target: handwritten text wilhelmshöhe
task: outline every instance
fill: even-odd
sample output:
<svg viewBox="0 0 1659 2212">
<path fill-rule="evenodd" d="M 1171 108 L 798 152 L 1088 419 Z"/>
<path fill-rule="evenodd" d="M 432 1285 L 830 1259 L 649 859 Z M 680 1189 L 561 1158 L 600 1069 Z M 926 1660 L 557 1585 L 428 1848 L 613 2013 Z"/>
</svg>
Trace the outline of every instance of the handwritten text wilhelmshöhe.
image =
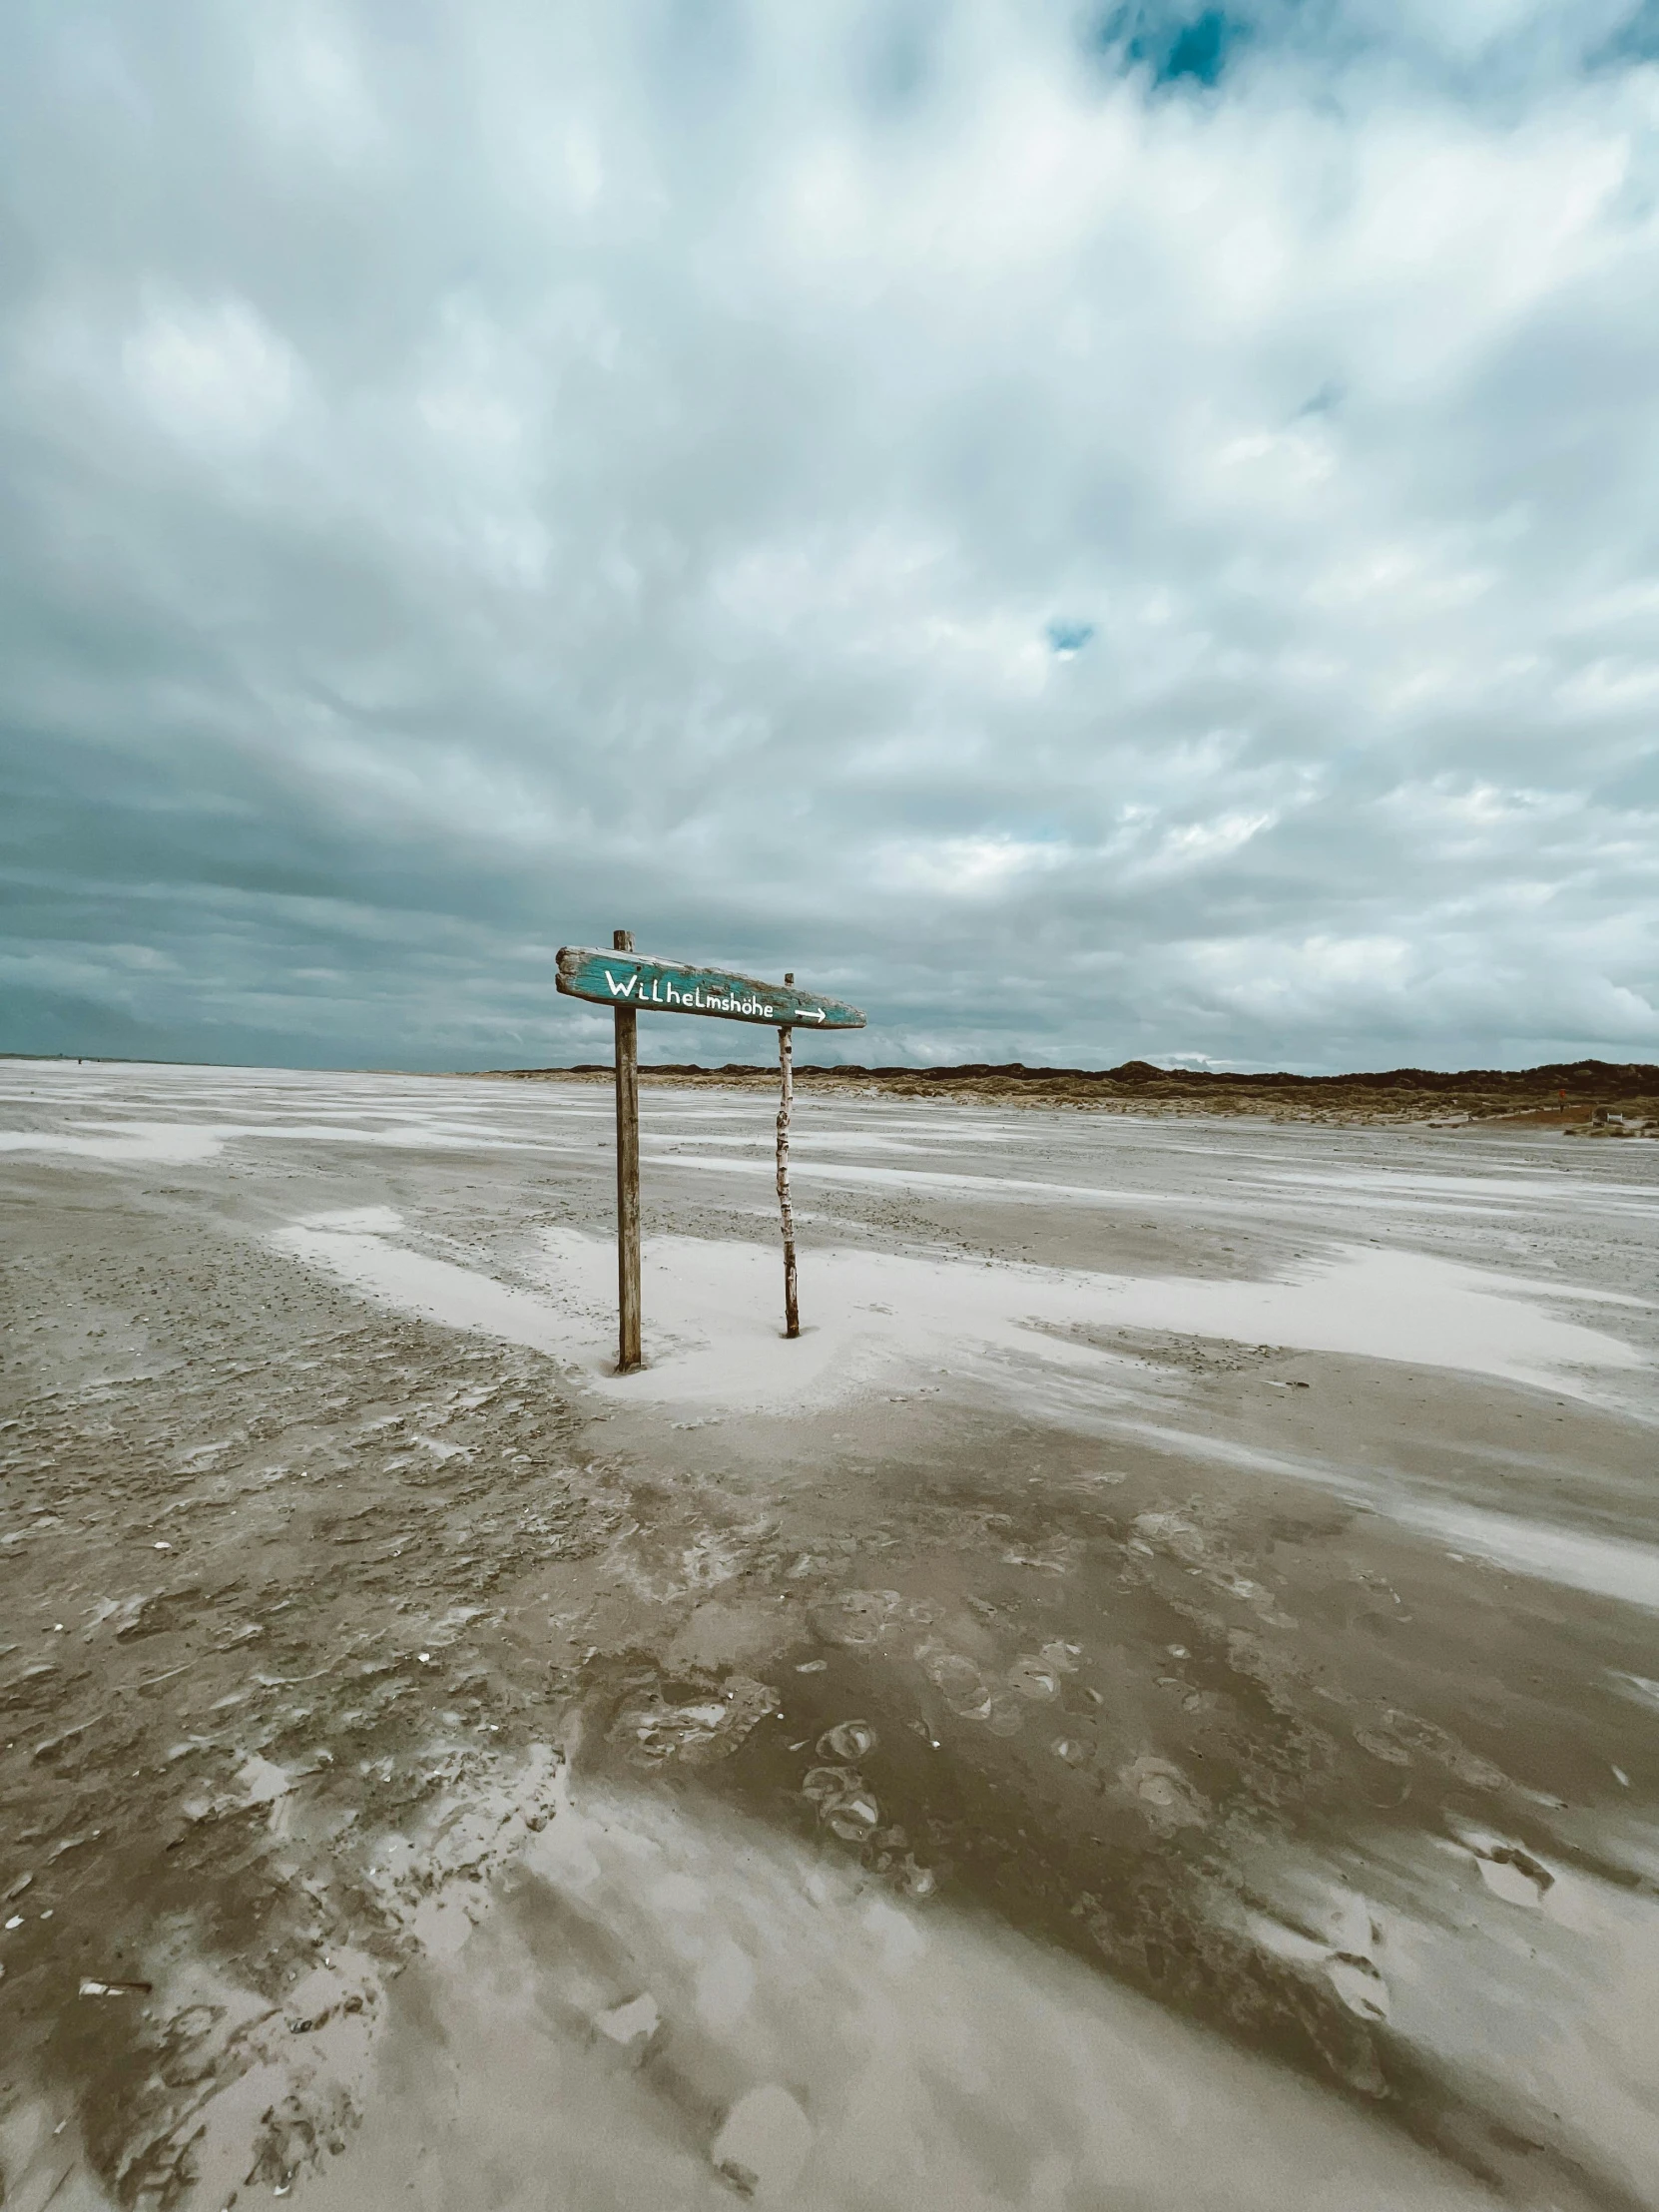
<svg viewBox="0 0 1659 2212">
<path fill-rule="evenodd" d="M 604 971 L 613 999 L 634 999 L 638 989 L 637 1003 L 654 1003 L 716 1013 L 757 1015 L 770 1018 L 776 1013 L 773 1005 L 754 997 L 705 996 L 701 986 L 677 990 L 671 979 L 654 978 L 648 993 L 639 974 L 630 974 L 620 983 L 608 967 Z"/>
</svg>

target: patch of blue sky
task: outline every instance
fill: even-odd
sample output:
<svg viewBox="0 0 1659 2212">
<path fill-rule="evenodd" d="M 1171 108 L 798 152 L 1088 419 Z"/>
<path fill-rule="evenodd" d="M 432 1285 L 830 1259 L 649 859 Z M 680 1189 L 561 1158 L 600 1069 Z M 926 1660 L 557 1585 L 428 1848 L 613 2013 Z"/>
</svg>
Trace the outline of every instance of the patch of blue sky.
<svg viewBox="0 0 1659 2212">
<path fill-rule="evenodd" d="M 1045 634 L 1047 643 L 1056 657 L 1064 659 L 1075 657 L 1090 643 L 1096 633 L 1094 624 L 1082 620 L 1057 618 L 1049 623 Z"/>
<path fill-rule="evenodd" d="M 1592 66 L 1618 66 L 1659 61 L 1659 0 L 1641 0 L 1611 34 L 1589 57 Z"/>
<path fill-rule="evenodd" d="M 1223 8 L 1211 7 L 1192 13 L 1150 5 L 1117 7 L 1104 20 L 1099 31 L 1100 46 L 1119 51 L 1130 68 L 1149 68 L 1154 85 L 1165 86 L 1187 83 L 1213 89 L 1221 80 L 1235 54 L 1253 35 L 1253 24 Z"/>
</svg>

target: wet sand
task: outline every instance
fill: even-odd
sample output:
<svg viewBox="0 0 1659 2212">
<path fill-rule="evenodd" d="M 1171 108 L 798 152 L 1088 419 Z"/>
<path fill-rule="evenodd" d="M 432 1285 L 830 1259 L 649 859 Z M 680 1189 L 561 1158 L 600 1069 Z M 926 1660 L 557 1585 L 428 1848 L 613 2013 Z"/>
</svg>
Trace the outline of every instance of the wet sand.
<svg viewBox="0 0 1659 2212">
<path fill-rule="evenodd" d="M 808 1095 L 795 1147 L 805 1339 L 784 1343 L 767 1103 L 742 1089 L 646 1092 L 646 1373 L 613 1377 L 610 1106 L 593 1086 L 9 1063 L 0 1074 L 6 1337 L 0 1436 L 2 2201 L 13 2207 L 221 2206 L 284 2194 L 323 2206 L 1659 2206 L 1659 1514 L 1653 1505 L 1659 1150 L 1569 1144 L 1549 1130 L 1342 1130 Z"/>
</svg>

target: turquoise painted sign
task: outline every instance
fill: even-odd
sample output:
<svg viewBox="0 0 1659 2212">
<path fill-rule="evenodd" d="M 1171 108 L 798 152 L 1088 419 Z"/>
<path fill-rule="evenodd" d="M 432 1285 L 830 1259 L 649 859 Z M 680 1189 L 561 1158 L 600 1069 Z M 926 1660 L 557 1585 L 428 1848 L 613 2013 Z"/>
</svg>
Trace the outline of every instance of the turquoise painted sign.
<svg viewBox="0 0 1659 2212">
<path fill-rule="evenodd" d="M 557 991 L 616 1008 L 703 1015 L 775 1026 L 799 1026 L 807 1030 L 862 1028 L 866 1016 L 854 1006 L 790 985 L 767 982 L 728 971 L 655 959 L 634 953 L 565 946 L 557 953 Z"/>
</svg>

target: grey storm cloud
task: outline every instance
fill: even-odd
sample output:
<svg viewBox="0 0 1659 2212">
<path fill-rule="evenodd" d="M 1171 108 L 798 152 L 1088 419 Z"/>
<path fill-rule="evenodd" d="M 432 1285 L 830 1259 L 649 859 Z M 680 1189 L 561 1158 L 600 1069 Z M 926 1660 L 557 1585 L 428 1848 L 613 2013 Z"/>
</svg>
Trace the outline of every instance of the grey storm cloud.
<svg viewBox="0 0 1659 2212">
<path fill-rule="evenodd" d="M 1617 0 L 1382 0 L 1230 10 L 894 0 L 798 8 L 761 0 L 378 0 L 41 4 L 0 23 L 0 565 L 1 1047 L 331 1064 L 481 1067 L 601 1056 L 605 1016 L 553 997 L 552 952 L 628 924 L 647 950 L 802 977 L 871 1010 L 848 1058 L 1111 1061 L 1180 1054 L 1308 1067 L 1649 1056 L 1659 1044 L 1654 724 L 1659 707 L 1658 11 Z M 649 1024 L 648 1057 L 757 1057 L 763 1033 Z"/>
</svg>

